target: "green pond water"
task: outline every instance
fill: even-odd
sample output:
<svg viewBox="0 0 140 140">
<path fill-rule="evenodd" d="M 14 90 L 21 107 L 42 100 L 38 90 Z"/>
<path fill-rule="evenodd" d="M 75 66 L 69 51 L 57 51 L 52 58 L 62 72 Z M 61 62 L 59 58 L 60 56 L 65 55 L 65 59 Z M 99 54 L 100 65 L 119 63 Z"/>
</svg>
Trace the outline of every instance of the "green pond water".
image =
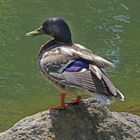
<svg viewBox="0 0 140 140">
<path fill-rule="evenodd" d="M 109 108 L 114 111 L 122 111 L 129 112 L 140 115 L 140 48 L 140 4 L 139 0 L 85 0 L 20 0 L 0 0 L 0 131 L 3 131 L 7 129 L 16 122 L 27 115 L 31 115 L 37 112 L 45 110 L 50 106 L 57 105 L 59 104 L 59 93 L 54 89 L 43 79 L 38 71 L 36 62 L 37 60 L 37 54 L 40 46 L 46 41 L 50 39 L 48 36 L 40 36 L 32 38 L 28 38 L 24 35 L 29 31 L 38 27 L 43 20 L 49 17 L 62 17 L 69 23 L 73 36 L 73 42 L 79 43 L 88 47 L 98 54 L 112 61 L 116 66 L 115 68 L 107 70 L 113 82 L 125 96 L 125 102 L 117 101 L 112 105 Z"/>
</svg>

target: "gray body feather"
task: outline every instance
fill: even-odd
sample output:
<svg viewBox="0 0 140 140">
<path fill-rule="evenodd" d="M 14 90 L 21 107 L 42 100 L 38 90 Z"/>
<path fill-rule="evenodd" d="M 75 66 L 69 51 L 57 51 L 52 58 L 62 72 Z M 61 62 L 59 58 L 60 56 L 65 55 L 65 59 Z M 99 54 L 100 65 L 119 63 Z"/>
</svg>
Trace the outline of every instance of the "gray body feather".
<svg viewBox="0 0 140 140">
<path fill-rule="evenodd" d="M 113 65 L 112 63 L 99 56 L 96 55 L 88 49 L 78 44 L 75 44 L 71 46 L 62 45 L 58 45 L 58 47 L 52 48 L 53 49 L 47 51 L 43 54 L 39 60 L 39 66 L 43 75 L 44 75 L 57 83 L 66 87 L 73 88 L 73 87 L 79 89 L 79 88 L 83 88 L 92 93 L 93 100 L 95 100 L 99 101 L 101 105 L 109 104 L 113 102 L 113 98 L 111 97 L 116 97 L 124 101 L 124 97 L 120 91 L 118 91 L 110 80 L 106 73 L 102 70 L 102 68 L 107 67 L 112 67 Z M 89 62 L 89 69 L 84 69 L 78 72 L 69 72 L 63 71 L 67 65 L 68 64 L 75 60 L 80 58 L 84 59 Z"/>
</svg>

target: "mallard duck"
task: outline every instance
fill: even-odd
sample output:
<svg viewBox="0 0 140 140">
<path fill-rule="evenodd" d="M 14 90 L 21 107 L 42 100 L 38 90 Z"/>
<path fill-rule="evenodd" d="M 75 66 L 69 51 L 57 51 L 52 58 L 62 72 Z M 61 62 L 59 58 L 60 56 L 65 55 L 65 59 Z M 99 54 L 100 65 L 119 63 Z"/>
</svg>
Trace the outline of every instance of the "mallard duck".
<svg viewBox="0 0 140 140">
<path fill-rule="evenodd" d="M 53 86 L 61 91 L 61 105 L 57 107 L 51 109 L 63 109 L 70 104 L 72 104 L 80 102 L 82 96 L 87 94 L 91 95 L 91 101 L 98 103 L 100 105 L 106 105 L 110 104 L 114 101 L 114 97 L 116 97 L 123 101 L 124 101 L 124 96 L 113 84 L 106 73 L 103 69 L 107 67 L 115 67 L 112 63 L 102 57 L 98 56 L 89 49 L 79 44 L 72 43 L 71 33 L 70 29 L 68 25 L 62 18 L 54 17 L 55 18 L 50 18 L 44 21 L 41 26 L 37 29 L 26 34 L 28 36 L 34 36 L 44 34 L 46 34 L 52 37 L 52 39 L 44 44 L 41 48 L 39 52 L 38 59 L 38 66 L 41 73 L 51 84 Z M 77 98 L 67 103 L 64 102 L 65 96 L 65 95 L 69 94 L 73 94 L 77 96 Z"/>
</svg>

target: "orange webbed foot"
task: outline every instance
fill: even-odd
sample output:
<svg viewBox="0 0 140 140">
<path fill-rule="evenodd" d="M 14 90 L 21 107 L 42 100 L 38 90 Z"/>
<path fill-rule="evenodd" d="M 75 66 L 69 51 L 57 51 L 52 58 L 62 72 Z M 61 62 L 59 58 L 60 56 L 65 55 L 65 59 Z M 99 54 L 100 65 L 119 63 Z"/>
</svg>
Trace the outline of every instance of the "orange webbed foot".
<svg viewBox="0 0 140 140">
<path fill-rule="evenodd" d="M 65 98 L 66 93 L 65 95 L 65 93 L 61 93 L 61 105 L 59 106 L 48 108 L 50 110 L 61 110 L 66 109 L 69 105 L 74 104 L 76 104 L 80 102 L 81 101 L 81 97 L 79 95 L 77 98 L 70 101 L 66 103 L 64 102 Z"/>
<path fill-rule="evenodd" d="M 61 105 L 59 106 L 48 108 L 50 110 L 60 110 L 64 109 L 69 105 L 63 101 L 65 101 L 65 96 L 66 94 L 62 92 L 60 95 L 61 97 Z"/>
<path fill-rule="evenodd" d="M 81 101 L 81 97 L 79 95 L 77 98 L 72 100 L 66 103 L 70 105 L 71 104 L 76 104 L 80 102 Z"/>
<path fill-rule="evenodd" d="M 69 105 L 66 103 L 63 105 L 62 105 L 54 107 L 48 108 L 48 110 L 60 110 L 67 109 L 65 108 Z"/>
</svg>

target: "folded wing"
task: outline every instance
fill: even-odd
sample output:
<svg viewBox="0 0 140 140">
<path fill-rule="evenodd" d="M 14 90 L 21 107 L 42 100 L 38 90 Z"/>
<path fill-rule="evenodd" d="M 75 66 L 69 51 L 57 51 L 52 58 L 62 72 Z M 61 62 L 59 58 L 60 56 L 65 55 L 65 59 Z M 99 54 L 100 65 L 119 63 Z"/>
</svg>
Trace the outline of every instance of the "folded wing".
<svg viewBox="0 0 140 140">
<path fill-rule="evenodd" d="M 49 51 L 45 53 L 44 54 L 42 57 L 41 62 L 41 64 L 44 68 L 44 66 L 48 66 L 51 65 L 51 67 L 55 66 L 53 67 L 60 66 L 62 64 L 66 64 L 73 61 L 80 59 L 82 59 L 88 63 L 96 66 L 100 68 L 109 67 L 113 67 L 114 65 L 110 62 L 99 56 L 98 56 L 88 49 L 83 46 L 76 44 L 72 45 L 74 46 L 60 46 Z"/>
</svg>

